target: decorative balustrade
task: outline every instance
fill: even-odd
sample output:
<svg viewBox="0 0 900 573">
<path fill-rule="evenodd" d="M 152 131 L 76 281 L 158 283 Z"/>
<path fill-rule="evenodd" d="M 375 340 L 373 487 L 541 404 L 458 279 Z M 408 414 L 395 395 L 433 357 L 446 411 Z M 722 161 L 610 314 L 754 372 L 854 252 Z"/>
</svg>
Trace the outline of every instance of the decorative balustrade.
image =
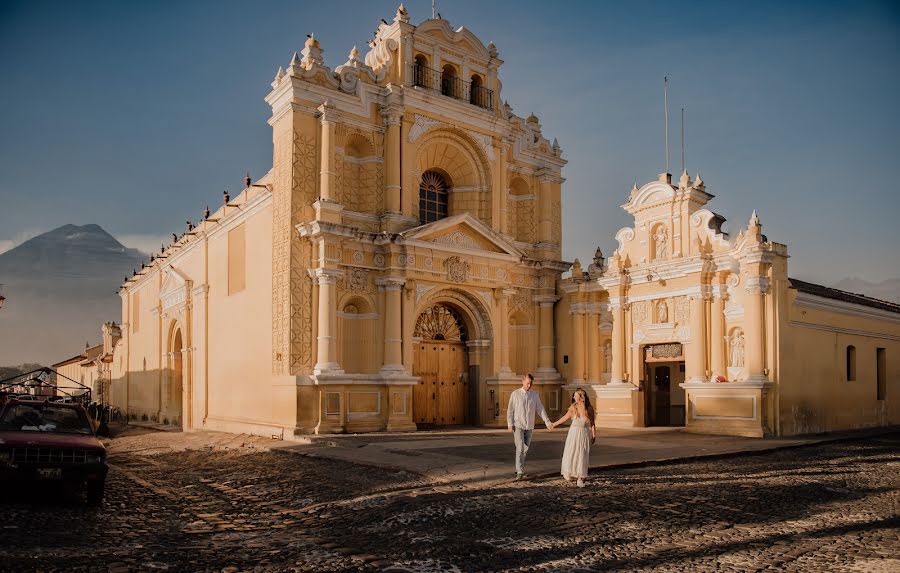
<svg viewBox="0 0 900 573">
<path fill-rule="evenodd" d="M 488 110 L 493 110 L 493 91 L 482 86 L 475 82 L 466 81 L 460 78 L 420 64 L 413 64 L 411 68 L 412 84 L 459 100 L 467 101 L 472 104 Z"/>
</svg>

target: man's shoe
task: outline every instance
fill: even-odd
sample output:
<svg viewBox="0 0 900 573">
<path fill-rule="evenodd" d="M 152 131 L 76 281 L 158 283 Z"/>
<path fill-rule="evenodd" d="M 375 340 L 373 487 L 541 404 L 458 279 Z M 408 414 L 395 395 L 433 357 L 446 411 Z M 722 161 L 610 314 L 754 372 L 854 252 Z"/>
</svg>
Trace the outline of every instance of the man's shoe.
<svg viewBox="0 0 900 573">
<path fill-rule="evenodd" d="M 577 486 L 577 487 L 581 488 L 585 487 L 585 484 L 583 480 L 582 479 L 578 479 L 576 484 Z"/>
<path fill-rule="evenodd" d="M 518 481 L 523 479 L 524 477 L 524 473 L 516 473 L 516 480 Z"/>
</svg>

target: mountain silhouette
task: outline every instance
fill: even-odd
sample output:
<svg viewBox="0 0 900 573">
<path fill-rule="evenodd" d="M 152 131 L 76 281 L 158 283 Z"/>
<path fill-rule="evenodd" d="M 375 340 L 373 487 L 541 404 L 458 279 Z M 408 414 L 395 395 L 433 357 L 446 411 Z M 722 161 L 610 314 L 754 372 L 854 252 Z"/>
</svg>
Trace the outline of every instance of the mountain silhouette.
<svg viewBox="0 0 900 573">
<path fill-rule="evenodd" d="M 0 255 L 0 281 L 6 301 L 0 312 L 0 365 L 38 362 L 49 365 L 75 355 L 83 350 L 85 342 L 99 343 L 102 321 L 121 321 L 121 302 L 116 292 L 125 277 L 147 257 L 140 251 L 126 247 L 95 223 L 79 226 L 68 224 L 37 236 Z"/>
</svg>

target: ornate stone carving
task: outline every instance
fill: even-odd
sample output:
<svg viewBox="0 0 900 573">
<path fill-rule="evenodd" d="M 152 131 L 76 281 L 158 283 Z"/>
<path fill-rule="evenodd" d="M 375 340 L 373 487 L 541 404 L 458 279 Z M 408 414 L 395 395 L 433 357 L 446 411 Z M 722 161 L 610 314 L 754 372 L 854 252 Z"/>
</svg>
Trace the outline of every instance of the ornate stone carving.
<svg viewBox="0 0 900 573">
<path fill-rule="evenodd" d="M 467 129 L 466 132 L 480 147 L 489 161 L 494 161 L 495 157 L 492 138 L 490 136 L 481 134 Z"/>
<path fill-rule="evenodd" d="M 736 330 L 729 339 L 729 367 L 744 367 L 744 345 L 745 343 L 743 331 Z"/>
<path fill-rule="evenodd" d="M 306 271 L 311 262 L 311 244 L 294 232 L 295 226 L 312 215 L 311 206 L 317 195 L 316 185 L 317 157 L 314 141 L 294 132 L 290 145 L 279 144 L 275 162 L 276 181 L 273 196 L 273 222 L 272 337 L 272 368 L 274 374 L 299 374 L 312 369 L 312 279 Z"/>
<path fill-rule="evenodd" d="M 551 202 L 551 240 L 557 244 L 561 244 L 561 237 L 562 233 L 561 222 L 561 203 L 557 198 Z"/>
<path fill-rule="evenodd" d="M 675 297 L 675 322 L 683 325 L 688 323 L 690 314 L 690 303 L 688 297 L 684 296 Z"/>
<path fill-rule="evenodd" d="M 510 299 L 510 311 L 522 311 L 527 313 L 530 309 L 530 305 L 529 298 L 525 290 L 518 287 Z"/>
<path fill-rule="evenodd" d="M 448 279 L 452 282 L 459 283 L 463 283 L 467 282 L 470 266 L 468 262 L 463 261 L 457 256 L 452 256 L 444 261 L 444 266 L 446 267 Z"/>
<path fill-rule="evenodd" d="M 481 249 L 481 246 L 469 235 L 457 229 L 450 233 L 445 234 L 435 238 L 431 242 L 459 247 L 463 247 L 473 249 Z"/>
<path fill-rule="evenodd" d="M 364 261 L 364 253 L 361 251 L 356 250 L 358 251 L 354 251 L 352 256 L 352 260 L 354 264 L 362 264 Z"/>
<path fill-rule="evenodd" d="M 338 282 L 339 288 L 347 291 L 359 293 L 370 293 L 374 291 L 370 277 L 370 273 L 367 269 L 348 268 L 346 274 Z"/>
<path fill-rule="evenodd" d="M 648 347 L 648 353 L 650 357 L 658 359 L 671 358 L 677 358 L 683 356 L 683 348 L 681 343 L 669 343 L 667 344 L 658 344 Z"/>
<path fill-rule="evenodd" d="M 443 122 L 424 116 L 415 113 L 413 126 L 410 128 L 407 139 L 409 143 L 413 143 L 420 137 L 429 130 L 435 127 L 445 125 Z"/>
<path fill-rule="evenodd" d="M 656 303 L 655 322 L 660 324 L 669 322 L 669 314 L 668 305 L 666 301 L 662 300 Z"/>
<path fill-rule="evenodd" d="M 632 304 L 632 315 L 634 323 L 638 325 L 642 325 L 648 323 L 648 301 L 639 301 Z"/>
<path fill-rule="evenodd" d="M 430 285 L 416 284 L 416 304 L 419 304 L 422 299 L 427 295 L 427 293 L 435 287 L 435 285 Z"/>
<path fill-rule="evenodd" d="M 668 254 L 668 233 L 666 227 L 663 225 L 658 225 L 653 235 L 654 245 L 654 259 L 659 260 L 667 258 Z"/>
<path fill-rule="evenodd" d="M 380 253 L 376 253 L 373 258 L 373 263 L 376 265 L 374 266 L 383 267 L 385 262 L 385 256 Z"/>
<path fill-rule="evenodd" d="M 428 308 L 420 314 L 417 320 L 413 336 L 425 340 L 454 341 L 464 341 L 466 337 L 464 324 L 454 312 L 444 305 L 437 304 Z"/>
</svg>

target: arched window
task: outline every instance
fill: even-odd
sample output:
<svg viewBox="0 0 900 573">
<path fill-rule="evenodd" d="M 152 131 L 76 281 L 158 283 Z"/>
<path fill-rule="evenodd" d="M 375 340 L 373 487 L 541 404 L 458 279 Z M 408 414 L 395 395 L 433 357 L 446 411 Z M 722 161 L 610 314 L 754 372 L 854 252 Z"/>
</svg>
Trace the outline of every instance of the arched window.
<svg viewBox="0 0 900 573">
<path fill-rule="evenodd" d="M 486 107 L 485 102 L 485 95 L 481 75 L 473 74 L 471 78 L 469 99 L 471 104 L 477 105 L 481 107 Z"/>
<path fill-rule="evenodd" d="M 456 70 L 454 66 L 447 63 L 442 69 L 441 80 L 441 93 L 450 97 L 459 98 L 459 94 L 457 76 Z"/>
<path fill-rule="evenodd" d="M 448 213 L 448 197 L 449 185 L 445 177 L 438 172 L 429 170 L 422 175 L 420 186 L 419 220 L 421 224 L 430 223 L 447 217 Z"/>
<path fill-rule="evenodd" d="M 852 345 L 848 345 L 846 351 L 846 381 L 856 381 L 856 348 Z"/>
<path fill-rule="evenodd" d="M 426 56 L 419 54 L 415 56 L 413 71 L 413 85 L 418 86 L 429 87 L 430 84 L 428 74 L 429 68 Z"/>
</svg>

